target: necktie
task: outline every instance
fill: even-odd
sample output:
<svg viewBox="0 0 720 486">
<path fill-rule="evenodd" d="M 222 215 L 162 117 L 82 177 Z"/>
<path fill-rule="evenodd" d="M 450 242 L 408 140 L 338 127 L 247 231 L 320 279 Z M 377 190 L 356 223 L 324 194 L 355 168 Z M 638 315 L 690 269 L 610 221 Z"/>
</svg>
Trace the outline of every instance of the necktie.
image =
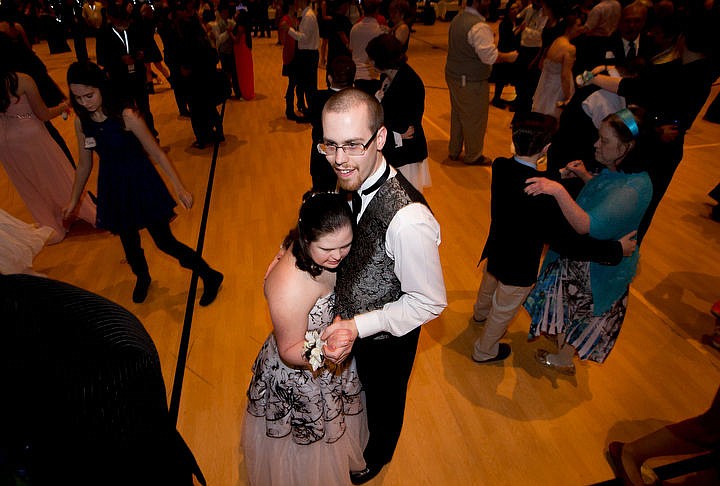
<svg viewBox="0 0 720 486">
<path fill-rule="evenodd" d="M 636 46 L 634 41 L 630 41 L 628 45 L 628 51 L 626 55 L 626 60 L 630 61 L 635 59 L 637 54 L 636 50 Z"/>
<path fill-rule="evenodd" d="M 386 164 L 386 168 L 381 176 L 373 185 L 366 189 L 362 190 L 362 195 L 367 195 L 371 194 L 381 187 L 384 182 L 388 179 L 390 172 L 390 168 L 389 164 Z M 352 194 L 352 209 L 355 220 L 357 223 L 360 212 L 362 204 L 361 196 L 359 191 L 353 191 Z"/>
</svg>

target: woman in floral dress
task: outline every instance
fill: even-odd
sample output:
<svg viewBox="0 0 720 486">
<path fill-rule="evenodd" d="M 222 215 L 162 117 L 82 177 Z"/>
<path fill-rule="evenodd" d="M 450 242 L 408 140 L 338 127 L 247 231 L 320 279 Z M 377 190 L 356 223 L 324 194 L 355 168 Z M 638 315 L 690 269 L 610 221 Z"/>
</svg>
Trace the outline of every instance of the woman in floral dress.
<svg viewBox="0 0 720 486">
<path fill-rule="evenodd" d="M 637 250 L 616 266 L 571 260 L 551 251 L 547 254 L 537 283 L 524 305 L 532 318 L 530 338 L 543 334 L 557 337 L 558 352 L 554 353 L 541 349 L 536 352 L 536 359 L 540 364 L 568 375 L 575 375 L 574 354 L 578 354 L 581 359 L 603 362 L 614 346 L 626 313 L 629 285 L 635 273 L 639 256 Z M 624 173 L 617 169 L 633 150 L 640 131 L 636 115 L 627 108 L 605 118 L 599 129 L 599 138 L 595 145 L 595 159 L 605 167 L 598 175 L 589 174 L 580 161 L 570 162 L 563 171 L 565 176 L 579 177 L 586 183 L 575 202 L 561 184 L 544 178 L 530 178 L 526 190 L 528 194 L 548 194 L 555 197 L 567 220 L 579 234 L 587 234 L 597 239 L 617 239 L 637 229 L 652 196 L 652 185 L 648 173 Z"/>
<path fill-rule="evenodd" d="M 316 358 L 322 343 L 318 343 L 313 358 L 309 348 L 317 338 L 332 321 L 334 316 L 334 291 L 336 270 L 349 251 L 353 236 L 351 212 L 345 198 L 333 193 L 319 193 L 308 198 L 302 205 L 297 227 L 290 232 L 279 255 L 267 273 L 264 289 L 274 330 L 262 346 L 253 366 L 253 376 L 248 391 L 248 406 L 243 425 L 242 442 L 249 483 L 255 485 L 334 485 L 350 484 L 348 471 L 364 469 L 363 450 L 368 438 L 366 418 L 361 399 L 361 386 L 353 358 L 339 365 Z M 324 348 L 345 346 L 350 338 L 349 334 L 334 333 Z"/>
</svg>

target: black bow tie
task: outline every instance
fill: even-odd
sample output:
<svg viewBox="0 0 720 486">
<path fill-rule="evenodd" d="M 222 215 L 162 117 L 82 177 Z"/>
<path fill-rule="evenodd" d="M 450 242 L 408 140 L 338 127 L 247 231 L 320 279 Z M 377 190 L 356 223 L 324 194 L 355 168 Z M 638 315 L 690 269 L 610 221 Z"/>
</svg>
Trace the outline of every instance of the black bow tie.
<svg viewBox="0 0 720 486">
<path fill-rule="evenodd" d="M 384 183 L 388 178 L 390 174 L 390 167 L 387 163 L 385 170 L 381 176 L 373 185 L 368 188 L 361 191 L 363 195 L 367 195 L 371 194 L 379 189 Z M 352 205 L 353 215 L 356 221 L 357 221 L 362 206 L 362 202 L 360 192 L 356 191 L 352 191 Z"/>
</svg>

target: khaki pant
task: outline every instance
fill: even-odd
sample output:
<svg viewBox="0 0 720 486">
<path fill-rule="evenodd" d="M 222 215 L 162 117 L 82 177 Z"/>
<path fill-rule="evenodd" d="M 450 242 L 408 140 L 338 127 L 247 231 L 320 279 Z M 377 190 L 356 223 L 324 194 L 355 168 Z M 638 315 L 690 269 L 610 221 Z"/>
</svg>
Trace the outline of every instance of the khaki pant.
<svg viewBox="0 0 720 486">
<path fill-rule="evenodd" d="M 473 358 L 477 360 L 487 360 L 497 356 L 499 349 L 499 341 L 505 333 L 510 323 L 525 300 L 533 286 L 524 287 L 505 285 L 499 281 L 485 269 L 474 307 L 474 316 L 476 320 L 486 319 L 483 334 L 474 342 Z"/>
<path fill-rule="evenodd" d="M 450 156 L 459 156 L 462 150 L 464 142 L 465 148 L 465 163 L 474 162 L 483 155 L 484 141 L 487 126 L 489 103 L 489 86 L 487 81 L 467 81 L 464 86 L 461 80 L 446 75 L 446 82 L 449 88 L 451 108 L 450 138 L 448 151 Z"/>
</svg>

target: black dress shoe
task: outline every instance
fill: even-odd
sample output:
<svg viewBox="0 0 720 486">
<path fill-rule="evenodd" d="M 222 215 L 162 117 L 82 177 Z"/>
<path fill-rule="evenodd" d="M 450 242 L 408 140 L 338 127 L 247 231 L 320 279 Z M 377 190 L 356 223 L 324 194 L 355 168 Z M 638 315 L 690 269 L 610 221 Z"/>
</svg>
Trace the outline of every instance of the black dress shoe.
<svg viewBox="0 0 720 486">
<path fill-rule="evenodd" d="M 369 481 L 379 474 L 383 466 L 376 466 L 368 465 L 366 468 L 360 471 L 350 471 L 350 477 L 352 484 L 357 485 L 363 484 Z"/>
<path fill-rule="evenodd" d="M 465 160 L 462 162 L 466 165 L 492 166 L 492 159 L 489 158 L 483 155 L 482 155 L 476 159 L 471 161 Z"/>
<path fill-rule="evenodd" d="M 501 361 L 507 358 L 511 353 L 511 345 L 504 343 L 499 343 L 498 353 L 495 357 L 483 360 L 476 359 L 473 354 L 472 358 L 474 362 L 481 363 L 489 363 Z"/>
<path fill-rule="evenodd" d="M 502 110 L 506 109 L 507 104 L 504 100 L 500 99 L 493 98 L 491 102 L 491 105 Z"/>
</svg>

